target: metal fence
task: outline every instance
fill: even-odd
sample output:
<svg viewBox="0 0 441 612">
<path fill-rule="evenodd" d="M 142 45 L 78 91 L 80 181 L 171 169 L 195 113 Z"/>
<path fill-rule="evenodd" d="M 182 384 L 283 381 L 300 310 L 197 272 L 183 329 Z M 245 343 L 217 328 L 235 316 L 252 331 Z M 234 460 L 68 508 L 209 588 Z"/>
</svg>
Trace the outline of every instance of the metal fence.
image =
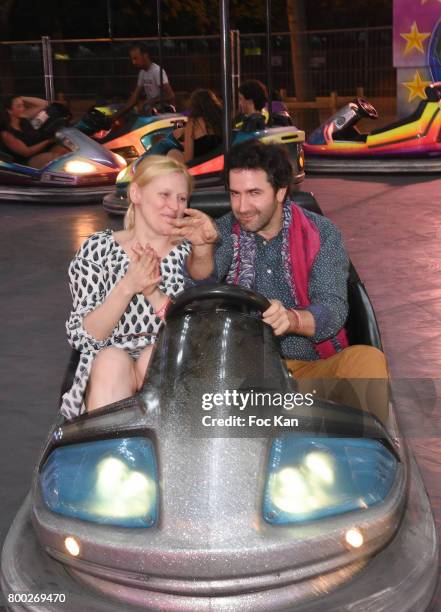
<svg viewBox="0 0 441 612">
<path fill-rule="evenodd" d="M 309 51 L 307 66 L 314 96 L 328 95 L 333 90 L 342 95 L 352 95 L 358 86 L 362 86 L 367 96 L 395 96 L 395 73 L 392 63 L 392 29 L 388 27 L 350 30 L 324 30 L 303 32 Z M 70 100 L 81 99 L 98 101 L 118 97 L 126 99 L 135 86 L 137 71 L 129 61 L 128 52 L 135 39 L 84 39 L 80 40 L 49 40 L 55 96 Z M 190 92 L 197 87 L 209 87 L 219 91 L 220 87 L 219 36 L 175 37 L 163 39 L 163 65 L 176 92 Z M 2 95 L 14 94 L 45 96 L 45 67 L 47 72 L 47 59 L 44 67 L 45 43 L 43 40 L 0 43 L 0 91 Z M 266 41 L 264 33 L 240 35 L 241 81 L 252 77 L 266 81 Z M 289 96 L 296 95 L 292 72 L 289 32 L 272 34 L 272 65 L 274 87 L 286 89 Z M 154 60 L 157 56 L 157 39 L 144 39 Z"/>
<path fill-rule="evenodd" d="M 308 61 L 304 69 L 308 74 L 311 83 L 313 96 L 326 96 L 336 90 L 341 96 L 353 95 L 358 87 L 363 87 L 367 96 L 383 97 L 396 96 L 396 81 L 392 50 L 392 27 L 382 28 L 307 31 L 301 34 L 308 50 Z M 272 35 L 272 59 L 275 87 L 286 89 L 289 96 L 295 95 L 291 57 L 290 38 L 288 33 Z M 242 78 L 258 78 L 265 81 L 265 37 L 261 35 L 242 35 L 241 40 L 241 50 Z"/>
</svg>

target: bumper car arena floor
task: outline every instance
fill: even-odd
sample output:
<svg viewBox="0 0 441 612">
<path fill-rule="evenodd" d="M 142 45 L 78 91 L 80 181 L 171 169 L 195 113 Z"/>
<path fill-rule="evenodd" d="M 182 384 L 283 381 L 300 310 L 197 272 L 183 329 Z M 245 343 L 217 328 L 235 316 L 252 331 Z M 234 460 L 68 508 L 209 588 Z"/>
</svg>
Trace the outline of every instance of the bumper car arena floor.
<svg viewBox="0 0 441 612">
<path fill-rule="evenodd" d="M 438 529 L 441 533 L 441 249 L 441 177 L 311 177 L 304 181 L 302 188 L 313 192 L 323 210 L 341 229 L 350 255 L 367 288 L 379 321 L 385 350 L 389 361 L 402 430 L 413 448 L 431 500 Z M 2 323 L 0 362 L 0 498 L 2 502 L 0 521 L 0 543 L 4 540 L 9 527 L 29 488 L 31 476 L 41 446 L 56 412 L 59 389 L 69 354 L 64 325 L 71 303 L 67 280 L 67 266 L 74 252 L 88 235 L 103 227 L 120 228 L 121 220 L 108 218 L 101 205 L 71 206 L 0 204 L 1 241 L 0 246 L 0 319 Z M 439 587 L 431 612 L 441 611 L 441 587 Z"/>
</svg>

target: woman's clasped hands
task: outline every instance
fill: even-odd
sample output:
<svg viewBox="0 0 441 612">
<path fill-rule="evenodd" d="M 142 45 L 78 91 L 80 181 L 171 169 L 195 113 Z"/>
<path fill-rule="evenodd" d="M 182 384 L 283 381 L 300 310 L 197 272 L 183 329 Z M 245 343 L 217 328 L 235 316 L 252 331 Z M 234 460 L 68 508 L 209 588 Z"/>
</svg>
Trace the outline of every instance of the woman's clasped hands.
<svg viewBox="0 0 441 612">
<path fill-rule="evenodd" d="M 131 247 L 130 263 L 124 281 L 132 294 L 141 293 L 148 299 L 157 288 L 161 280 L 160 265 L 160 259 L 156 251 L 147 244 L 143 246 L 138 242 Z"/>
</svg>

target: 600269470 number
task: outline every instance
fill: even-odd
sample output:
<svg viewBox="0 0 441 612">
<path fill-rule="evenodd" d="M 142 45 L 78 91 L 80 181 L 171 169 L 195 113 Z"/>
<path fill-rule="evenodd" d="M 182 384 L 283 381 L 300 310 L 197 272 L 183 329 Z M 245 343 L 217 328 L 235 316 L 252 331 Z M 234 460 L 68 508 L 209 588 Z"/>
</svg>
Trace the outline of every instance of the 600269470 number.
<svg viewBox="0 0 441 612">
<path fill-rule="evenodd" d="M 65 603 L 66 599 L 66 595 L 63 593 L 7 593 L 7 599 L 8 603 Z"/>
</svg>

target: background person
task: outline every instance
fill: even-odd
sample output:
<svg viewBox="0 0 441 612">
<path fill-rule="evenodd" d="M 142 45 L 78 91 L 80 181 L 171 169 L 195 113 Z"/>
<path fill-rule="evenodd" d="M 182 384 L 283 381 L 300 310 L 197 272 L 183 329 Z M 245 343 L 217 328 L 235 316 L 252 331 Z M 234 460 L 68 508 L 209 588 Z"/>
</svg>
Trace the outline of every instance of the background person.
<svg viewBox="0 0 441 612">
<path fill-rule="evenodd" d="M 224 163 L 229 187 L 232 211 L 214 222 L 205 214 L 196 210 L 187 210 L 185 218 L 173 220 L 177 235 L 192 241 L 193 249 L 186 265 L 191 278 L 200 282 L 214 279 L 242 286 L 264 294 L 272 304 L 262 315 L 263 319 L 281 339 L 281 350 L 292 375 L 303 383 L 302 391 L 311 390 L 304 380 L 313 379 L 312 389 L 322 380 L 324 391 L 321 397 L 360 406 L 384 420 L 388 413 L 388 373 L 384 353 L 371 346 L 348 346 L 344 327 L 348 313 L 347 286 L 349 262 L 339 231 L 329 219 L 296 206 L 289 196 L 289 188 L 292 178 L 292 167 L 286 150 L 279 146 L 247 141 L 232 148 Z"/>
<path fill-rule="evenodd" d="M 34 129 L 30 121 L 42 110 L 48 106 L 48 102 L 39 98 L 16 96 L 8 96 L 3 102 L 0 132 L 1 147 L 4 151 L 12 156 L 17 163 L 29 165 L 36 168 L 41 168 L 54 159 L 67 152 L 64 147 L 57 145 L 47 152 L 47 148 L 55 143 L 54 138 L 48 138 L 39 131 Z"/>
<path fill-rule="evenodd" d="M 268 92 L 266 87 L 260 80 L 246 80 L 239 87 L 239 106 L 240 112 L 233 122 L 234 128 L 249 131 L 264 129 L 269 117 L 268 112 L 265 107 L 268 101 Z"/>
<path fill-rule="evenodd" d="M 118 112 L 113 115 L 112 119 L 116 120 L 136 105 L 144 94 L 145 98 L 143 103 L 151 108 L 160 102 L 160 69 L 159 65 L 151 61 L 148 49 L 144 43 L 136 43 L 130 49 L 130 58 L 133 66 L 140 69 L 138 76 L 137 85 L 126 104 Z M 162 68 L 163 103 L 174 104 L 175 96 L 168 79 L 166 72 Z"/>
<path fill-rule="evenodd" d="M 213 91 L 206 89 L 197 89 L 192 94 L 190 100 L 190 108 L 189 117 L 185 127 L 181 130 L 174 133 L 175 138 L 184 137 L 184 149 L 183 153 L 174 148 L 167 154 L 182 162 L 188 162 L 195 158 L 203 156 L 219 146 L 222 142 L 222 104 Z"/>
<path fill-rule="evenodd" d="M 178 243 L 172 238 L 172 220 L 182 216 L 191 193 L 192 179 L 184 165 L 165 156 L 151 156 L 144 159 L 137 165 L 129 190 L 130 205 L 125 218 L 125 229 L 115 233 L 110 230 L 97 232 L 87 239 L 76 254 L 69 267 L 70 287 L 73 299 L 73 308 L 66 326 L 70 344 L 81 353 L 72 388 L 62 396 L 61 412 L 68 419 L 132 395 L 142 384 L 156 337 L 170 299 L 183 289 L 184 283 L 182 272 L 184 262 L 192 247 L 185 240 Z"/>
</svg>

